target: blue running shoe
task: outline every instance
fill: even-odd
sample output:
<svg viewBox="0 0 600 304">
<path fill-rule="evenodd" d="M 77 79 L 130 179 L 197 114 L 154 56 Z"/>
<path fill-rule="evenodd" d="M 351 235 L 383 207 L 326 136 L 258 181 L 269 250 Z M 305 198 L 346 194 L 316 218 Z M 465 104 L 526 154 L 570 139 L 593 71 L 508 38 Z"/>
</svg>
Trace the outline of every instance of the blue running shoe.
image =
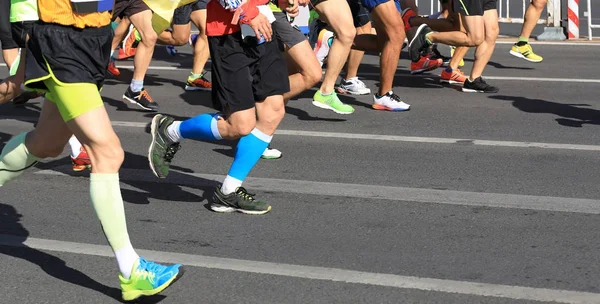
<svg viewBox="0 0 600 304">
<path fill-rule="evenodd" d="M 179 278 L 183 275 L 183 269 L 180 269 L 181 265 L 177 264 L 170 266 L 166 266 L 145 260 L 144 258 L 140 257 L 133 266 L 133 271 L 129 279 L 125 279 L 120 273 L 119 276 L 122 292 L 122 298 L 126 301 L 131 301 L 143 296 L 150 296 L 158 294 L 171 285 Z"/>
</svg>

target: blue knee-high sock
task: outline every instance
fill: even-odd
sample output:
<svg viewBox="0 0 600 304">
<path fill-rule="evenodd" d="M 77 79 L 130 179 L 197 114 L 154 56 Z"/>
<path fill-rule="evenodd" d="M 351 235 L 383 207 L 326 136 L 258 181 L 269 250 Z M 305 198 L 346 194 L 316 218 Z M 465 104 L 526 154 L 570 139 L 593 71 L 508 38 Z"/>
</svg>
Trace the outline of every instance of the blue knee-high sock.
<svg viewBox="0 0 600 304">
<path fill-rule="evenodd" d="M 258 161 L 265 150 L 268 146 L 272 138 L 272 136 L 266 134 L 255 128 L 254 128 L 251 133 L 241 138 L 238 143 L 234 159 L 227 176 L 223 184 L 222 191 L 224 194 L 228 194 L 236 190 L 247 176 Z"/>
<path fill-rule="evenodd" d="M 215 113 L 211 113 L 213 114 L 205 113 L 197 116 L 186 120 L 182 122 L 179 127 L 179 131 L 182 137 L 187 139 L 206 140 L 218 140 L 222 139 L 218 129 L 217 124 L 218 118 L 222 115 Z"/>
</svg>

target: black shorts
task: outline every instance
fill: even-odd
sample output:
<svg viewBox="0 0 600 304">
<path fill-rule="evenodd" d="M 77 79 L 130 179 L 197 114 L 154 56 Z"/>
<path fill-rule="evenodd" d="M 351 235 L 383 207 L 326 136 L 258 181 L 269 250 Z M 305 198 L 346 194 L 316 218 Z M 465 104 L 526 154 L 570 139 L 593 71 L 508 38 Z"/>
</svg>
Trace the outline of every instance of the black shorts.
<svg viewBox="0 0 600 304">
<path fill-rule="evenodd" d="M 362 27 L 371 22 L 369 13 L 365 7 L 359 2 L 361 1 L 353 0 L 347 0 L 348 4 L 351 10 L 352 15 L 353 19 L 354 25 L 357 28 Z"/>
<path fill-rule="evenodd" d="M 147 5 L 143 0 L 116 0 L 114 6 L 112 18 L 113 22 L 117 17 L 121 18 L 125 17 L 129 17 L 136 14 L 151 9 Z"/>
<path fill-rule="evenodd" d="M 285 13 L 279 12 L 273 12 L 276 19 L 271 25 L 277 41 L 280 50 L 283 51 L 285 50 L 284 46 L 291 48 L 296 45 L 306 40 L 306 36 L 296 27 L 292 26 L 289 22 Z"/>
<path fill-rule="evenodd" d="M 255 106 L 256 101 L 261 101 L 270 96 L 282 95 L 290 90 L 286 65 L 275 41 L 267 42 L 253 46 L 244 44 L 240 31 L 229 35 L 208 37 L 209 46 L 212 65 L 211 70 L 213 107 L 221 111 L 226 110 L 231 113 L 252 108 Z"/>
<path fill-rule="evenodd" d="M 36 21 L 24 21 L 22 22 L 15 22 L 11 23 L 11 26 L 12 38 L 17 44 L 19 48 L 26 48 L 27 36 L 28 35 L 35 22 Z"/>
<path fill-rule="evenodd" d="M 497 9 L 497 0 L 453 0 L 453 8 L 455 13 L 459 13 L 465 16 L 483 16 L 484 11 Z"/>
<path fill-rule="evenodd" d="M 172 23 L 175 25 L 184 25 L 188 24 L 191 20 L 190 16 L 193 11 L 205 9 L 209 0 L 200 0 L 180 7 L 175 10 Z"/>
<path fill-rule="evenodd" d="M 80 29 L 73 27 L 46 23 L 36 22 L 30 32 L 30 38 L 27 43 L 27 50 L 25 79 L 29 88 L 47 90 L 42 80 L 51 74 L 59 81 L 65 83 L 91 83 L 97 85 L 99 90 L 103 85 L 108 65 L 113 35 L 113 31 L 110 25 L 98 28 L 90 28 Z"/>
</svg>

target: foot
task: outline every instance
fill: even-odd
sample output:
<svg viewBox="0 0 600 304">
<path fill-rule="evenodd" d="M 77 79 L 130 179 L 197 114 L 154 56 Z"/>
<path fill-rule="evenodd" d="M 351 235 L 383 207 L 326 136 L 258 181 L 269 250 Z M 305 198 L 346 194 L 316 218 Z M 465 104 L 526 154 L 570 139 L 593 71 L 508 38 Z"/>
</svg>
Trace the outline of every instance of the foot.
<svg viewBox="0 0 600 304">
<path fill-rule="evenodd" d="M 166 178 L 169 172 L 170 164 L 176 153 L 180 148 L 180 144 L 171 140 L 168 136 L 167 129 L 174 121 L 174 119 L 165 115 L 158 114 L 153 117 L 151 125 L 151 130 L 152 140 L 148 152 L 148 158 L 150 167 L 154 174 L 159 178 Z"/>
<path fill-rule="evenodd" d="M 226 213 L 235 212 L 240 212 L 245 214 L 258 215 L 265 214 L 271 210 L 271 206 L 264 202 L 258 201 L 254 198 L 255 194 L 248 193 L 246 189 L 242 187 L 238 187 L 235 192 L 226 195 L 221 192 L 220 187 L 217 187 L 213 196 L 213 201 L 209 208 L 216 212 Z"/>
<path fill-rule="evenodd" d="M 126 301 L 131 301 L 139 298 L 143 296 L 150 296 L 158 294 L 174 283 L 178 279 L 184 274 L 180 264 L 178 264 L 167 266 L 148 261 L 140 257 L 133 266 L 133 270 L 129 279 L 125 279 L 121 274 L 119 278 L 122 291 L 122 298 Z"/>
</svg>

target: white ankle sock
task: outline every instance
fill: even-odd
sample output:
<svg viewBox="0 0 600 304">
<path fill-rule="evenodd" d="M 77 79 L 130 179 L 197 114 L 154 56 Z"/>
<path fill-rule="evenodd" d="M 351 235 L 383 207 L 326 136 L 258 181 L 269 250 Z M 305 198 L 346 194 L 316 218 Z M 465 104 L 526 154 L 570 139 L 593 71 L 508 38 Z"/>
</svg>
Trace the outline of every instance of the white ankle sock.
<svg viewBox="0 0 600 304">
<path fill-rule="evenodd" d="M 174 121 L 172 124 L 167 127 L 167 134 L 170 139 L 176 142 L 180 142 L 182 138 L 179 129 L 181 122 L 182 121 Z"/>
<path fill-rule="evenodd" d="M 69 140 L 69 144 L 71 148 L 71 155 L 74 159 L 75 158 L 79 155 L 82 145 L 81 144 L 75 136 L 73 135 Z"/>
<path fill-rule="evenodd" d="M 133 266 L 136 261 L 139 257 L 133 248 L 131 244 L 116 251 L 115 254 L 119 267 L 120 271 L 122 275 L 125 279 L 129 279 L 132 271 Z"/>
</svg>

